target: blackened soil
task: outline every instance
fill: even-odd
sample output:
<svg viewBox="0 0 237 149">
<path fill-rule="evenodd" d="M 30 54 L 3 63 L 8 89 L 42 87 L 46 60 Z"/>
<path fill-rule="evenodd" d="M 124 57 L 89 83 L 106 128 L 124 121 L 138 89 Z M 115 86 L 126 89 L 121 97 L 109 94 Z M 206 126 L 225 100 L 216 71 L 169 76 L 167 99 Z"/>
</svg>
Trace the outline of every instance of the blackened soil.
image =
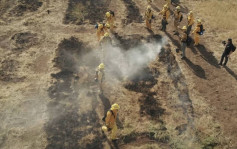
<svg viewBox="0 0 237 149">
<path fill-rule="evenodd" d="M 142 21 L 142 17 L 140 13 L 139 9 L 136 5 L 136 3 L 132 0 L 122 0 L 124 3 L 126 7 L 128 12 L 127 13 L 126 20 L 124 22 L 125 25 L 129 24 L 133 22 L 137 23 L 141 23 Z"/>
<path fill-rule="evenodd" d="M 32 33 L 28 32 L 21 32 L 23 33 L 18 33 L 13 35 L 11 38 L 11 43 L 12 43 L 14 47 L 13 49 L 16 50 L 26 49 L 38 43 L 39 39 L 38 40 L 37 34 Z"/>
<path fill-rule="evenodd" d="M 26 12 L 32 12 L 38 10 L 38 8 L 42 6 L 43 2 L 42 2 L 39 0 L 19 0 L 17 1 L 18 5 L 10 12 L 10 15 L 15 16 L 21 16 Z"/>
<path fill-rule="evenodd" d="M 100 119 L 97 114 L 95 110 L 98 103 L 95 94 L 86 94 L 83 99 L 78 96 L 84 92 L 81 90 L 86 90 L 86 88 L 79 88 L 75 89 L 73 86 L 74 77 L 76 72 L 76 66 L 84 65 L 72 57 L 75 56 L 79 59 L 89 51 L 90 51 L 85 45 L 76 38 L 73 37 L 69 39 L 64 39 L 59 45 L 57 51 L 57 56 L 54 61 L 56 66 L 62 71 L 58 73 L 50 75 L 56 80 L 48 90 L 48 93 L 51 100 L 47 107 L 49 115 L 49 122 L 45 124 L 45 130 L 47 134 L 47 138 L 48 142 L 47 149 L 88 149 L 103 148 L 102 141 L 103 143 L 103 137 L 100 131 Z M 88 102 L 93 101 L 90 109 L 85 112 L 80 112 L 80 108 L 81 101 L 85 100 Z"/>
<path fill-rule="evenodd" d="M 88 19 L 90 24 L 94 24 L 97 22 L 101 22 L 104 20 L 105 14 L 109 9 L 108 8 L 109 5 L 111 0 L 70 0 L 69 3 L 67 11 L 64 19 L 64 23 L 66 24 L 70 23 L 77 24 L 82 24 L 86 21 L 87 21 Z"/>
<path fill-rule="evenodd" d="M 16 73 L 17 69 L 19 65 L 19 62 L 15 61 L 17 60 L 9 59 L 4 59 L 6 60 L 2 60 L 2 62 L 0 64 L 0 80 L 6 82 L 17 82 L 22 81 L 26 78 L 24 77 L 18 77 Z"/>
</svg>

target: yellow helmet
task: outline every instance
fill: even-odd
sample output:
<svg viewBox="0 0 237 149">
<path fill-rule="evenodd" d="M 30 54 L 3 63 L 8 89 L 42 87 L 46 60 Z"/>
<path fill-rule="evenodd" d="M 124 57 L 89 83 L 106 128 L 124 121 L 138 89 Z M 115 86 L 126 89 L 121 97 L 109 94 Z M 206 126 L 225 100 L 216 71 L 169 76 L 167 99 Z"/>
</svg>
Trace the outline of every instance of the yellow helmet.
<svg viewBox="0 0 237 149">
<path fill-rule="evenodd" d="M 103 28 L 103 24 L 99 24 L 98 27 L 99 29 Z"/>
<path fill-rule="evenodd" d="M 104 35 L 104 37 L 108 37 L 109 35 L 109 33 L 107 31 Z"/>
<path fill-rule="evenodd" d="M 187 27 L 185 26 L 182 27 L 183 30 L 187 30 Z"/>
<path fill-rule="evenodd" d="M 120 109 L 120 106 L 116 103 L 115 103 L 111 106 L 111 110 L 116 110 Z"/>
<path fill-rule="evenodd" d="M 180 10 L 180 6 L 177 6 L 176 9 L 179 10 Z"/>
<path fill-rule="evenodd" d="M 108 28 L 110 28 L 110 24 L 106 23 L 105 26 Z"/>
<path fill-rule="evenodd" d="M 104 69 L 105 66 L 104 63 L 102 63 L 99 65 L 99 69 Z"/>
<path fill-rule="evenodd" d="M 102 130 L 105 131 L 109 130 L 108 129 L 106 126 L 102 126 Z"/>
<path fill-rule="evenodd" d="M 193 15 L 193 12 L 191 11 L 190 10 L 189 15 Z"/>
<path fill-rule="evenodd" d="M 151 6 L 147 6 L 147 10 L 151 10 Z"/>
<path fill-rule="evenodd" d="M 111 16 L 110 12 L 106 12 L 106 17 L 110 17 Z"/>
<path fill-rule="evenodd" d="M 166 5 L 168 4 L 164 5 L 164 9 L 168 9 L 168 5 Z"/>
<path fill-rule="evenodd" d="M 198 18 L 197 23 L 200 24 L 202 23 L 200 18 L 199 20 Z"/>
</svg>

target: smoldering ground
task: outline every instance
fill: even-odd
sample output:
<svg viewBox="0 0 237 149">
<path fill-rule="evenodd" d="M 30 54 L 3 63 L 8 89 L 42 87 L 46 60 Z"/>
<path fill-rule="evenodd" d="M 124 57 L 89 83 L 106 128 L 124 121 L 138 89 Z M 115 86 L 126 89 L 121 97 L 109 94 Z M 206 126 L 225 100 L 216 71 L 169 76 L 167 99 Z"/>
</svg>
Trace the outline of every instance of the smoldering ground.
<svg viewBox="0 0 237 149">
<path fill-rule="evenodd" d="M 144 67 L 147 67 L 148 63 L 154 60 L 162 47 L 167 42 L 163 39 L 158 41 L 159 42 L 154 41 L 137 46 L 126 51 L 117 46 L 108 45 L 102 48 L 92 49 L 76 38 L 72 37 L 72 38 L 63 40 L 58 46 L 56 59 L 54 59 L 55 65 L 60 70 L 58 73 L 50 75 L 56 80 L 48 90 L 51 100 L 49 104 L 48 104 L 49 120 L 45 125 L 45 129 L 47 133 L 48 142 L 47 149 L 60 147 L 63 148 L 85 148 L 102 147 L 103 138 L 101 132 L 99 131 L 101 126 L 101 121 L 100 117 L 96 111 L 99 101 L 97 92 L 92 92 L 94 85 L 96 89 L 97 84 L 94 80 L 95 72 L 96 67 L 103 61 L 105 64 L 105 74 L 106 82 L 109 82 L 113 85 L 121 80 L 122 77 L 132 77 Z"/>
<path fill-rule="evenodd" d="M 168 42 L 165 38 L 162 38 L 158 41 L 145 42 L 139 45 L 133 46 L 135 47 L 128 49 L 130 50 L 124 50 L 123 48 L 116 46 L 117 42 L 113 42 L 113 45 L 109 44 L 105 44 L 100 46 L 101 47 L 97 49 L 90 52 L 82 57 L 83 61 L 89 66 L 94 66 L 94 71 L 100 63 L 105 63 L 105 76 L 109 76 L 106 78 L 116 78 L 120 80 L 122 78 L 126 78 L 133 79 L 136 74 L 141 72 L 141 70 L 147 67 L 149 63 L 153 61 L 157 57 L 160 52 L 162 47 Z"/>
</svg>

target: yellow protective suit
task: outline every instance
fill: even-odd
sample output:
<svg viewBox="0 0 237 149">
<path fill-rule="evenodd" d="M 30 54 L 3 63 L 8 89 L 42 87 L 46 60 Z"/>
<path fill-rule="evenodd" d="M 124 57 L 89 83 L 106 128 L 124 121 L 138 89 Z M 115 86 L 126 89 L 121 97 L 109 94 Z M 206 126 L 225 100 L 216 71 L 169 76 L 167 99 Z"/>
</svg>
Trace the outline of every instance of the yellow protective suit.
<svg viewBox="0 0 237 149">
<path fill-rule="evenodd" d="M 170 7 L 171 3 L 171 0 L 164 0 L 167 2 L 167 6 Z"/>
<path fill-rule="evenodd" d="M 114 110 L 110 109 L 113 111 L 113 115 L 110 110 L 109 112 L 108 110 L 107 115 L 105 121 L 106 125 L 108 129 L 111 129 L 110 136 L 111 139 L 114 140 L 116 139 L 117 131 L 116 118 L 117 120 L 117 110 Z"/>
<path fill-rule="evenodd" d="M 187 27 L 188 25 L 187 31 L 188 36 L 189 35 L 192 29 L 192 25 L 194 24 L 194 17 L 192 12 L 190 12 L 187 19 L 188 20 L 188 24 Z"/>
<path fill-rule="evenodd" d="M 153 14 L 151 10 L 147 10 L 145 14 L 146 22 L 146 27 L 151 30 L 151 22 Z"/>
<path fill-rule="evenodd" d="M 167 21 L 170 15 L 170 12 L 167 5 L 165 6 L 164 6 L 161 12 L 158 13 L 163 15 L 163 19 L 165 16 L 166 20 Z"/>
<path fill-rule="evenodd" d="M 103 82 L 104 78 L 104 68 L 99 68 L 98 66 L 97 71 L 97 78 L 99 83 L 101 84 Z"/>
<path fill-rule="evenodd" d="M 180 23 L 180 19 L 182 15 L 182 13 L 178 10 L 177 9 L 174 13 L 174 23 L 175 31 L 178 32 L 178 27 Z"/>
<path fill-rule="evenodd" d="M 108 23 L 110 27 L 110 30 L 113 31 L 114 27 L 115 16 L 109 12 L 106 12 L 106 16 L 105 14 L 106 19 L 106 23 Z"/>
<path fill-rule="evenodd" d="M 188 26 L 190 26 L 194 24 L 194 16 L 189 14 L 188 17 Z"/>
<path fill-rule="evenodd" d="M 195 41 L 194 46 L 197 46 L 199 44 L 200 36 L 198 32 L 200 32 L 200 25 L 202 24 L 198 24 L 195 29 L 192 33 L 194 34 L 194 43 Z"/>
<path fill-rule="evenodd" d="M 98 24 L 97 33 L 96 31 L 98 41 L 100 41 L 101 37 L 105 35 L 104 34 L 103 24 Z"/>
</svg>

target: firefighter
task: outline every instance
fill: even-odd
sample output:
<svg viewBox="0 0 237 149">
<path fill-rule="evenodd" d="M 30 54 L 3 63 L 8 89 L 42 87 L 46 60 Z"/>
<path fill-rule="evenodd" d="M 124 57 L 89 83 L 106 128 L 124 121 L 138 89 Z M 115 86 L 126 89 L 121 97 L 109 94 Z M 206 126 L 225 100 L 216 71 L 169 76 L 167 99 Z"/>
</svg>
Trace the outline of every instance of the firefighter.
<svg viewBox="0 0 237 149">
<path fill-rule="evenodd" d="M 194 12 L 190 11 L 187 18 L 188 22 L 187 35 L 189 35 L 191 31 L 192 27 L 192 26 L 194 23 L 194 18 L 193 13 Z"/>
<path fill-rule="evenodd" d="M 114 26 L 115 16 L 114 12 L 110 10 L 111 11 L 106 12 L 106 16 L 105 14 L 106 19 L 106 23 L 109 24 L 111 32 L 112 30 L 113 32 Z"/>
<path fill-rule="evenodd" d="M 195 30 L 191 33 L 194 34 L 194 43 L 195 41 L 194 46 L 198 46 L 199 44 L 200 39 L 200 35 L 202 35 L 204 30 L 202 24 L 201 20 L 199 19 L 198 18 L 197 23 Z"/>
<path fill-rule="evenodd" d="M 105 67 L 104 63 L 101 63 L 97 68 L 96 70 L 95 81 L 99 83 L 100 90 L 102 93 L 102 84 L 104 80 L 105 75 L 104 72 Z"/>
<path fill-rule="evenodd" d="M 171 0 L 165 0 L 167 3 L 166 4 L 169 8 L 171 4 Z"/>
<path fill-rule="evenodd" d="M 112 141 L 116 141 L 117 139 L 117 126 L 116 122 L 118 110 L 120 109 L 120 106 L 116 103 L 114 103 L 111 107 L 111 108 L 107 113 L 105 117 L 102 119 L 105 120 L 105 126 L 102 126 L 102 130 L 103 132 L 108 131 L 110 134 L 110 138 Z"/>
<path fill-rule="evenodd" d="M 101 38 L 104 34 L 104 25 L 101 23 L 97 23 L 95 27 L 97 29 L 96 33 L 97 35 L 97 39 L 99 42 Z"/>
<path fill-rule="evenodd" d="M 180 23 L 182 20 L 183 16 L 180 10 L 180 6 L 177 6 L 175 11 L 174 14 L 174 22 L 175 32 L 174 30 L 175 34 L 178 34 L 178 27 Z"/>
<path fill-rule="evenodd" d="M 164 31 L 166 31 L 166 26 L 168 23 L 168 19 L 170 15 L 170 12 L 168 8 L 168 7 L 167 3 L 166 6 L 165 4 L 161 12 L 158 13 L 161 14 L 162 14 L 162 21 L 161 22 L 162 26 L 161 30 Z"/>
<path fill-rule="evenodd" d="M 110 37 L 108 32 L 106 32 L 102 38 L 100 42 L 102 46 L 105 45 L 106 46 L 107 45 L 111 45 L 112 44 L 112 40 L 111 37 Z"/>
<path fill-rule="evenodd" d="M 150 6 L 148 6 L 146 12 L 145 12 L 146 26 L 150 31 L 151 29 L 151 22 L 153 18 L 154 18 L 153 13 Z"/>
</svg>

